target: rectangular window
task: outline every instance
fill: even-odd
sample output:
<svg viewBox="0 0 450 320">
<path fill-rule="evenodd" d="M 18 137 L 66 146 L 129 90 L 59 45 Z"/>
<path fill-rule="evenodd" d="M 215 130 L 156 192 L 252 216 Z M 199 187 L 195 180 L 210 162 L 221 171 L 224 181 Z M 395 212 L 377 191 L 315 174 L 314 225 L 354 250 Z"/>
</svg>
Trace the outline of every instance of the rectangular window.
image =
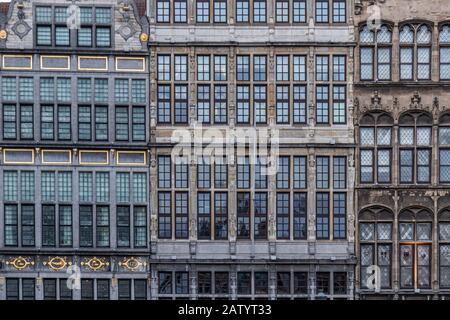
<svg viewBox="0 0 450 320">
<path fill-rule="evenodd" d="M 403 183 L 413 183 L 413 171 L 414 173 L 413 166 L 413 150 L 409 150 L 402 149 L 404 150 L 400 150 L 400 182 Z"/>
<path fill-rule="evenodd" d="M 443 183 L 450 183 L 450 150 L 444 149 L 440 151 L 440 182 Z"/>
<path fill-rule="evenodd" d="M 246 189 L 250 188 L 250 167 L 249 158 L 247 157 L 239 157 L 237 162 L 237 187 L 240 189 Z"/>
<path fill-rule="evenodd" d="M 236 80 L 239 81 L 249 81 L 250 79 L 250 56 L 237 56 L 237 60 L 236 67 L 237 65 L 236 76 Z"/>
<path fill-rule="evenodd" d="M 118 172 L 116 175 L 116 201 L 122 203 L 128 203 L 130 200 L 130 173 L 126 172 Z"/>
<path fill-rule="evenodd" d="M 373 65 L 374 53 L 373 48 L 361 48 L 360 54 L 361 56 L 361 61 L 360 65 L 361 71 L 360 76 L 361 80 L 373 80 Z"/>
<path fill-rule="evenodd" d="M 294 188 L 297 189 L 305 189 L 307 185 L 306 178 L 308 177 L 306 176 L 307 170 L 307 160 L 305 156 L 296 156 L 295 158 L 294 156 L 293 171 L 293 180 Z"/>
<path fill-rule="evenodd" d="M 187 161 L 183 160 L 180 159 L 175 165 L 175 188 L 188 188 L 188 183 L 189 171 Z"/>
<path fill-rule="evenodd" d="M 197 118 L 200 123 L 210 123 L 210 86 L 208 85 L 198 85 L 197 90 Z"/>
<path fill-rule="evenodd" d="M 293 22 L 296 23 L 306 23 L 306 0 L 293 0 Z"/>
<path fill-rule="evenodd" d="M 266 0 L 253 0 L 253 22 L 256 23 L 265 23 L 267 19 L 266 17 L 266 13 L 267 7 Z"/>
<path fill-rule="evenodd" d="M 186 85 L 177 85 L 175 86 L 174 109 L 175 123 L 182 123 L 184 124 L 188 122 L 188 89 Z"/>
<path fill-rule="evenodd" d="M 333 80 L 336 81 L 345 81 L 346 79 L 346 56 L 333 56 Z"/>
<path fill-rule="evenodd" d="M 116 136 L 116 140 L 119 141 L 128 141 L 129 139 L 129 112 L 128 107 L 116 107 L 115 110 L 115 120 Z"/>
<path fill-rule="evenodd" d="M 346 86 L 333 86 L 333 123 L 336 124 L 345 124 L 346 122 Z"/>
<path fill-rule="evenodd" d="M 346 239 L 346 199 L 347 193 L 334 193 L 333 196 L 333 239 Z"/>
<path fill-rule="evenodd" d="M 214 195 L 214 214 L 215 240 L 224 240 L 228 239 L 228 192 L 216 192 Z"/>
<path fill-rule="evenodd" d="M 237 235 L 238 239 L 250 239 L 250 193 L 246 192 L 238 192 L 237 195 Z"/>
<path fill-rule="evenodd" d="M 253 90 L 254 98 L 253 96 L 254 107 L 254 111 L 255 123 L 259 124 L 263 124 L 267 123 L 267 87 L 265 86 L 254 86 L 254 92 Z"/>
<path fill-rule="evenodd" d="M 200 192 L 197 194 L 198 226 L 198 239 L 211 239 L 211 193 L 207 192 Z"/>
<path fill-rule="evenodd" d="M 146 139 L 146 120 L 145 107 L 138 107 L 134 106 L 133 108 L 132 106 L 132 140 L 135 141 L 145 141 Z"/>
<path fill-rule="evenodd" d="M 121 300 L 131 300 L 131 279 L 119 279 L 118 282 L 118 299 Z"/>
<path fill-rule="evenodd" d="M 21 221 L 22 243 L 22 247 L 31 247 L 35 245 L 35 209 L 34 205 L 21 205 Z"/>
<path fill-rule="evenodd" d="M 68 247 L 72 246 L 72 206 L 70 205 L 60 205 L 59 208 L 59 245 L 62 247 Z"/>
<path fill-rule="evenodd" d="M 170 95 L 171 97 L 170 89 L 170 85 L 158 85 L 158 122 L 161 123 L 170 123 L 171 121 L 171 116 Z"/>
<path fill-rule="evenodd" d="M 400 48 L 400 79 L 403 80 L 412 80 L 413 78 L 413 48 Z"/>
<path fill-rule="evenodd" d="M 288 189 L 289 187 L 290 175 L 290 157 L 288 156 L 280 156 L 278 160 L 277 182 L 277 188 L 280 189 Z"/>
<path fill-rule="evenodd" d="M 268 197 L 267 193 L 263 192 L 258 192 L 254 194 L 254 239 L 267 239 L 267 221 L 268 201 Z"/>
<path fill-rule="evenodd" d="M 307 119 L 306 114 L 306 86 L 300 85 L 295 85 L 293 88 L 293 115 L 294 119 L 293 120 L 295 124 L 306 124 Z"/>
<path fill-rule="evenodd" d="M 290 211 L 290 193 L 277 193 L 276 211 L 277 221 L 277 239 L 289 239 L 289 223 L 290 219 L 289 215 Z"/>
<path fill-rule="evenodd" d="M 84 141 L 90 141 L 92 138 L 91 111 L 91 107 L 89 106 L 79 106 L 78 111 L 78 136 L 79 140 Z"/>
<path fill-rule="evenodd" d="M 189 58 L 185 55 L 175 55 L 174 58 L 174 75 L 175 81 L 187 81 L 188 77 L 188 64 L 187 59 Z M 168 78 L 169 77 L 170 79 L 170 64 L 167 68 L 166 66 L 164 73 L 169 72 Z M 167 74 L 166 73 L 165 78 L 167 78 Z"/>
<path fill-rule="evenodd" d="M 226 81 L 227 79 L 227 56 L 225 55 L 215 55 L 214 58 L 214 81 Z"/>
<path fill-rule="evenodd" d="M 391 158 L 390 151 L 388 150 L 378 150 L 378 182 L 381 183 L 389 183 L 391 180 L 391 174 L 390 170 L 391 166 Z"/>
<path fill-rule="evenodd" d="M 276 56 L 276 80 L 279 81 L 289 81 L 289 56 Z"/>
<path fill-rule="evenodd" d="M 289 1 L 287 0 L 277 0 L 276 3 L 276 22 L 281 23 L 288 23 L 289 21 Z"/>
<path fill-rule="evenodd" d="M 187 0 L 174 0 L 174 22 L 177 23 L 186 23 L 187 21 Z"/>
<path fill-rule="evenodd" d="M 306 56 L 302 56 L 296 55 L 293 58 L 293 71 L 294 81 L 306 81 L 307 76 L 306 73 Z"/>
<path fill-rule="evenodd" d="M 17 138 L 17 126 L 16 122 L 17 120 L 16 111 L 16 106 L 14 105 L 3 105 L 3 138 L 6 140 L 13 140 Z"/>
<path fill-rule="evenodd" d="M 92 247 L 93 245 L 93 215 L 92 206 L 80 206 L 79 210 L 80 218 L 80 247 Z"/>
<path fill-rule="evenodd" d="M 450 80 L 450 48 L 443 47 L 445 48 L 440 48 L 440 79 L 443 80 Z"/>
<path fill-rule="evenodd" d="M 237 275 L 237 291 L 238 295 L 250 295 L 252 291 L 252 281 L 251 276 L 252 276 L 251 272 L 238 272 Z"/>
<path fill-rule="evenodd" d="M 249 86 L 237 86 L 237 93 L 236 91 L 237 97 L 236 96 L 237 104 L 237 123 L 242 124 L 248 124 L 250 121 L 250 103 Z"/>
<path fill-rule="evenodd" d="M 378 79 L 381 80 L 390 80 L 391 78 L 391 48 L 378 48 Z M 371 50 L 373 49 L 368 49 Z M 369 51 L 372 52 L 374 51 Z"/>
<path fill-rule="evenodd" d="M 56 226 L 55 205 L 44 205 L 42 208 L 42 245 L 48 247 L 52 247 L 56 246 Z"/>
<path fill-rule="evenodd" d="M 158 187 L 161 188 L 170 188 L 171 186 L 171 160 L 170 156 L 158 156 Z"/>
<path fill-rule="evenodd" d="M 241 23 L 248 23 L 249 21 L 249 0 L 237 0 L 236 3 L 236 22 Z"/>
<path fill-rule="evenodd" d="M 108 107 L 100 106 L 96 106 L 95 109 L 95 140 L 98 141 L 107 141 L 108 139 Z"/>
<path fill-rule="evenodd" d="M 265 56 L 264 56 L 257 55 L 253 56 L 253 80 L 256 81 L 266 81 L 267 75 L 267 57 Z"/>
<path fill-rule="evenodd" d="M 276 109 L 277 123 L 280 124 L 288 124 L 290 115 L 289 112 L 289 105 L 290 101 L 289 96 L 289 86 L 287 85 L 278 85 L 276 88 Z"/>
<path fill-rule="evenodd" d="M 211 165 L 208 159 L 204 158 L 203 157 L 198 165 L 197 163 L 197 180 L 198 188 L 203 188 L 207 189 L 211 187 Z"/>
<path fill-rule="evenodd" d="M 97 206 L 96 209 L 96 247 L 109 247 L 110 243 L 110 229 L 109 224 L 110 226 L 110 221 L 109 206 Z"/>
<path fill-rule="evenodd" d="M 316 193 L 316 238 L 320 240 L 324 240 L 329 239 L 329 212 L 330 208 L 329 203 L 329 193 Z"/>
<path fill-rule="evenodd" d="M 430 79 L 430 75 L 431 55 L 431 49 L 429 48 L 418 48 L 417 51 L 418 56 L 417 59 L 417 78 L 420 80 L 426 80 Z"/>
<path fill-rule="evenodd" d="M 336 189 L 346 189 L 346 185 L 347 173 L 346 171 L 347 169 L 346 165 L 347 159 L 346 157 L 334 157 L 333 160 L 333 187 Z"/>
<path fill-rule="evenodd" d="M 18 205 L 4 205 L 4 213 L 5 217 L 4 220 L 5 246 L 18 246 Z"/>
<path fill-rule="evenodd" d="M 156 7 L 157 17 L 157 22 L 160 23 L 169 23 L 170 21 L 170 1 L 166 0 L 158 0 L 157 3 Z"/>
<path fill-rule="evenodd" d="M 136 206 L 133 208 L 134 214 L 134 247 L 137 248 L 145 248 L 147 245 L 147 207 L 143 206 Z"/>
<path fill-rule="evenodd" d="M 43 202 L 54 201 L 56 200 L 55 185 L 55 172 L 47 172 L 43 171 L 41 174 L 41 198 Z"/>
<path fill-rule="evenodd" d="M 171 79 L 171 59 L 170 55 L 158 55 L 158 81 L 170 81 Z"/>
<path fill-rule="evenodd" d="M 360 159 L 361 166 L 360 179 L 362 183 L 372 183 L 374 178 L 373 170 L 373 166 L 374 162 L 373 159 L 374 155 L 372 150 L 361 150 Z"/>
<path fill-rule="evenodd" d="M 196 3 L 196 14 L 197 20 L 195 20 L 199 23 L 209 23 L 209 10 L 210 1 L 208 0 L 197 0 Z"/>
<path fill-rule="evenodd" d="M 305 240 L 307 237 L 307 193 L 294 193 L 293 206 L 293 235 L 295 240 Z"/>
<path fill-rule="evenodd" d="M 317 124 L 328 124 L 329 122 L 329 86 L 325 85 L 325 86 L 321 85 L 323 86 L 317 86 L 316 89 L 316 103 L 317 107 L 316 114 L 316 118 Z"/>
<path fill-rule="evenodd" d="M 172 229 L 171 227 L 172 221 L 171 214 L 172 216 L 171 203 L 171 192 L 158 192 L 158 237 L 161 239 L 170 239 L 172 236 Z"/>
<path fill-rule="evenodd" d="M 214 0 L 214 23 L 226 23 L 227 21 L 227 1 L 225 0 Z"/>
<path fill-rule="evenodd" d="M 329 21 L 329 0 L 316 0 L 315 13 L 315 19 L 316 23 L 328 23 Z"/>
<path fill-rule="evenodd" d="M 117 246 L 120 247 L 130 247 L 130 207 L 128 206 L 118 206 L 117 209 Z"/>
<path fill-rule="evenodd" d="M 131 84 L 131 89 L 132 103 L 137 104 L 145 104 L 146 102 L 146 95 L 147 97 L 146 88 L 146 80 L 140 79 L 132 79 Z"/>
<path fill-rule="evenodd" d="M 95 176 L 96 180 L 96 201 L 99 202 L 109 202 L 109 184 L 110 186 L 109 172 L 96 172 Z"/>
<path fill-rule="evenodd" d="M 175 195 L 175 235 L 176 239 L 187 239 L 189 230 L 188 226 L 189 206 L 189 200 L 188 202 L 189 192 L 176 192 Z"/>
<path fill-rule="evenodd" d="M 40 97 L 41 101 L 48 102 L 53 102 L 54 100 L 54 79 L 52 78 L 41 78 L 40 81 Z"/>
<path fill-rule="evenodd" d="M 223 124 L 227 123 L 227 86 L 225 85 L 216 85 L 214 88 L 214 122 L 217 124 Z"/>
<path fill-rule="evenodd" d="M 23 77 L 19 78 L 19 100 L 22 101 L 33 101 L 34 99 L 34 79 L 32 78 L 21 78 Z M 13 93 L 9 92 L 4 94 L 11 94 L 15 95 L 16 94 L 15 90 Z M 58 79 L 61 80 L 68 80 L 66 79 Z"/>
<path fill-rule="evenodd" d="M 329 172 L 330 174 L 329 165 L 329 161 L 330 161 L 329 157 L 325 157 L 319 156 L 315 158 L 317 163 L 316 168 L 316 174 L 317 186 L 315 186 L 319 189 L 328 189 L 329 187 Z"/>
<path fill-rule="evenodd" d="M 269 286 L 268 285 L 268 273 L 266 272 L 255 272 L 254 275 L 254 291 L 256 295 L 267 295 Z"/>
<path fill-rule="evenodd" d="M 228 187 L 228 169 L 227 165 L 226 160 L 225 158 L 216 158 L 214 164 L 214 184 L 215 188 L 223 188 L 223 189 Z"/>
<path fill-rule="evenodd" d="M 333 0 L 333 23 L 345 23 L 346 21 L 346 0 Z"/>
<path fill-rule="evenodd" d="M 17 102 L 17 81 L 15 77 L 2 77 L 2 97 L 3 101 Z"/>
</svg>

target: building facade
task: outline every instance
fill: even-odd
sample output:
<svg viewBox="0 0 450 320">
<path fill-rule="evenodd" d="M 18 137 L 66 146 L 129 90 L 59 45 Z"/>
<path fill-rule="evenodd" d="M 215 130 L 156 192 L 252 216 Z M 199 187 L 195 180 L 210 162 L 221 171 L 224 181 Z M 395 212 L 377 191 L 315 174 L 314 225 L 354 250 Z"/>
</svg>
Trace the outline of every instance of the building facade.
<svg viewBox="0 0 450 320">
<path fill-rule="evenodd" d="M 450 292 L 450 137 L 450 116 L 447 105 L 450 76 L 450 28 L 445 1 L 368 0 L 81 0 L 77 1 L 15 0 L 0 6 L 0 299 L 375 299 L 446 299 Z M 66 284 L 77 284 L 81 285 L 72 291 Z"/>
<path fill-rule="evenodd" d="M 148 38 L 148 20 L 133 1 L 73 1 L 80 8 L 68 7 L 72 4 L 65 1 L 18 1 L 10 2 L 1 20 L 1 146 L 0 190 L 2 190 L 0 216 L 2 227 L 0 233 L 1 274 L 0 279 L 0 299 L 143 299 L 151 296 L 147 284 L 149 224 L 149 171 L 148 166 L 149 118 L 148 99 L 149 83 L 147 42 Z M 81 273 L 81 290 L 68 290 L 67 278 L 75 278 Z"/>
<path fill-rule="evenodd" d="M 356 280 L 356 296 L 362 299 L 382 298 L 387 299 L 448 299 L 450 274 L 449 233 L 449 149 L 449 89 L 450 30 L 447 1 L 375 1 L 381 10 L 381 20 L 374 22 L 367 17 L 374 14 L 374 4 L 367 1 L 357 1 L 355 19 L 357 48 L 355 52 L 356 67 L 355 72 L 355 128 L 357 144 L 358 171 L 356 181 L 357 246 L 358 264 Z M 378 290 L 369 287 L 373 280 L 368 278 L 372 271 L 367 269 L 372 265 L 379 265 L 381 285 Z"/>
<path fill-rule="evenodd" d="M 352 102 L 353 26 L 351 1 L 259 1 L 152 1 L 150 7 L 150 72 L 152 184 L 151 188 L 152 242 L 150 259 L 152 278 L 158 280 L 159 298 L 176 296 L 198 298 L 341 299 L 350 299 L 353 295 L 354 266 L 353 193 L 354 180 Z M 253 157 L 253 148 L 267 147 L 257 142 L 237 151 L 239 139 L 228 141 L 232 146 L 224 152 L 196 152 L 202 148 L 211 148 L 211 137 L 252 135 L 277 137 L 277 141 L 270 139 L 267 148 L 272 151 L 277 148 L 278 169 L 276 174 L 263 175 L 270 164 L 265 156 Z M 183 135 L 185 144 L 195 143 L 197 150 L 183 150 L 184 159 L 180 159 L 175 137 Z M 172 291 L 171 284 L 177 285 L 181 271 L 189 278 L 190 287 L 182 292 Z M 202 140 L 196 140 L 199 125 L 202 129 Z"/>
</svg>

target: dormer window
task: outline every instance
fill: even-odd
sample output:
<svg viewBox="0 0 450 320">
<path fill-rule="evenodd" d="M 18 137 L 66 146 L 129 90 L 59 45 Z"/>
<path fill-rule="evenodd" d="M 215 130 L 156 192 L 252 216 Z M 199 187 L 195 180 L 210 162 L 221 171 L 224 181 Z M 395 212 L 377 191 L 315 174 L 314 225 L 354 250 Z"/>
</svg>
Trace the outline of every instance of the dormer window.
<svg viewBox="0 0 450 320">
<path fill-rule="evenodd" d="M 71 40 L 71 29 L 69 29 L 71 20 L 70 12 L 68 12 L 68 7 L 62 6 L 37 6 L 35 10 L 36 22 L 36 42 L 37 46 L 56 47 L 69 47 L 72 45 Z M 80 26 L 72 32 L 77 32 L 77 46 L 82 47 L 86 47 L 107 48 L 111 47 L 111 25 L 112 17 L 111 8 L 101 7 L 80 7 Z"/>
</svg>

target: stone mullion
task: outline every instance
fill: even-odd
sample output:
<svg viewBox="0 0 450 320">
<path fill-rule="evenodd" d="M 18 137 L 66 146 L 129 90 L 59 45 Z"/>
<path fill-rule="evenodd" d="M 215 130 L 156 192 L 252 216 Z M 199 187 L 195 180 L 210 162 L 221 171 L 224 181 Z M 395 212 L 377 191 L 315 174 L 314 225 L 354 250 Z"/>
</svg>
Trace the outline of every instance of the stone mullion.
<svg viewBox="0 0 450 320">
<path fill-rule="evenodd" d="M 189 194 L 189 239 L 191 242 L 191 254 L 195 254 L 195 245 L 197 238 L 197 162 L 201 159 L 194 159 L 190 162 L 189 169 L 189 189 L 190 187 Z"/>
<path fill-rule="evenodd" d="M 437 191 L 432 197 L 434 208 L 433 217 L 432 240 L 432 245 L 431 268 L 431 288 L 436 296 L 439 292 L 439 240 L 438 219 L 438 215 L 439 205 L 438 206 L 439 197 Z"/>
<path fill-rule="evenodd" d="M 431 69 L 430 67 L 431 75 L 431 80 L 435 82 L 439 82 L 440 78 L 439 61 L 439 29 L 437 24 L 435 24 L 433 29 L 432 36 L 431 60 Z"/>
<path fill-rule="evenodd" d="M 393 42 L 392 53 L 392 72 L 391 70 L 392 76 L 392 81 L 396 82 L 397 80 L 398 82 L 400 77 L 399 72 L 399 59 L 400 55 L 399 46 L 394 44 L 399 44 L 399 27 L 397 22 L 393 28 L 392 38 Z"/>
<path fill-rule="evenodd" d="M 236 184 L 236 162 L 234 145 L 227 145 L 228 180 L 229 184 L 228 205 L 228 235 L 230 243 L 230 254 L 235 256 L 235 249 L 237 234 L 237 214 L 236 209 L 237 205 Z M 234 135 L 232 132 L 236 126 L 236 48 L 231 46 L 229 50 L 228 71 L 228 106 L 229 128 L 231 131 L 228 139 L 232 139 Z M 227 141 L 228 144 L 234 141 Z"/>
<path fill-rule="evenodd" d="M 314 256 L 315 252 L 315 245 L 316 237 L 315 230 L 316 232 L 315 219 L 315 198 L 316 186 L 315 175 L 316 169 L 315 148 L 310 148 L 308 151 L 308 166 L 307 170 L 308 182 L 308 190 L 307 209 L 308 215 L 307 219 L 308 229 L 308 234 L 309 254 Z"/>
<path fill-rule="evenodd" d="M 393 248 L 392 249 L 392 276 L 392 280 L 394 292 L 397 297 L 399 288 L 400 287 L 399 280 L 400 280 L 399 273 L 400 269 L 399 268 L 399 254 L 398 245 L 399 241 L 398 230 L 398 218 L 399 200 L 398 191 L 393 191 L 396 193 L 393 197 L 394 203 L 394 221 L 392 239 Z"/>
<path fill-rule="evenodd" d="M 308 126 L 311 128 L 309 136 L 312 137 L 314 136 L 315 122 L 315 62 L 314 58 L 315 52 L 315 47 L 309 47 L 309 53 L 307 57 L 307 67 L 308 77 L 307 88 L 307 94 L 309 98 L 308 115 Z"/>
<path fill-rule="evenodd" d="M 150 254 L 155 253 L 157 247 L 156 244 L 158 240 L 158 201 L 157 178 L 158 180 L 157 171 L 157 151 L 156 147 L 151 149 L 150 158 L 149 178 L 150 184 L 150 199 L 149 203 L 150 207 L 150 239 L 151 243 L 150 250 Z"/>
</svg>

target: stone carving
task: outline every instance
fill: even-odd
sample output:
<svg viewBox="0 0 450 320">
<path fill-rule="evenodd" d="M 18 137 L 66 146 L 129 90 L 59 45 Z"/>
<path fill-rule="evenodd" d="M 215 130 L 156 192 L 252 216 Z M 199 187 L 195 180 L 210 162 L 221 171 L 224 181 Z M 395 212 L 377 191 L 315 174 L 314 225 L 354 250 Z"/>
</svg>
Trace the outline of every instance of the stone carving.
<svg viewBox="0 0 450 320">
<path fill-rule="evenodd" d="M 29 2 L 26 0 L 19 0 L 17 4 L 17 8 L 18 10 L 17 15 L 18 21 L 13 25 L 12 30 L 20 39 L 23 39 L 31 30 L 31 28 L 26 21 L 25 22 L 26 16 L 24 10 L 25 6 L 24 2 Z"/>
</svg>

